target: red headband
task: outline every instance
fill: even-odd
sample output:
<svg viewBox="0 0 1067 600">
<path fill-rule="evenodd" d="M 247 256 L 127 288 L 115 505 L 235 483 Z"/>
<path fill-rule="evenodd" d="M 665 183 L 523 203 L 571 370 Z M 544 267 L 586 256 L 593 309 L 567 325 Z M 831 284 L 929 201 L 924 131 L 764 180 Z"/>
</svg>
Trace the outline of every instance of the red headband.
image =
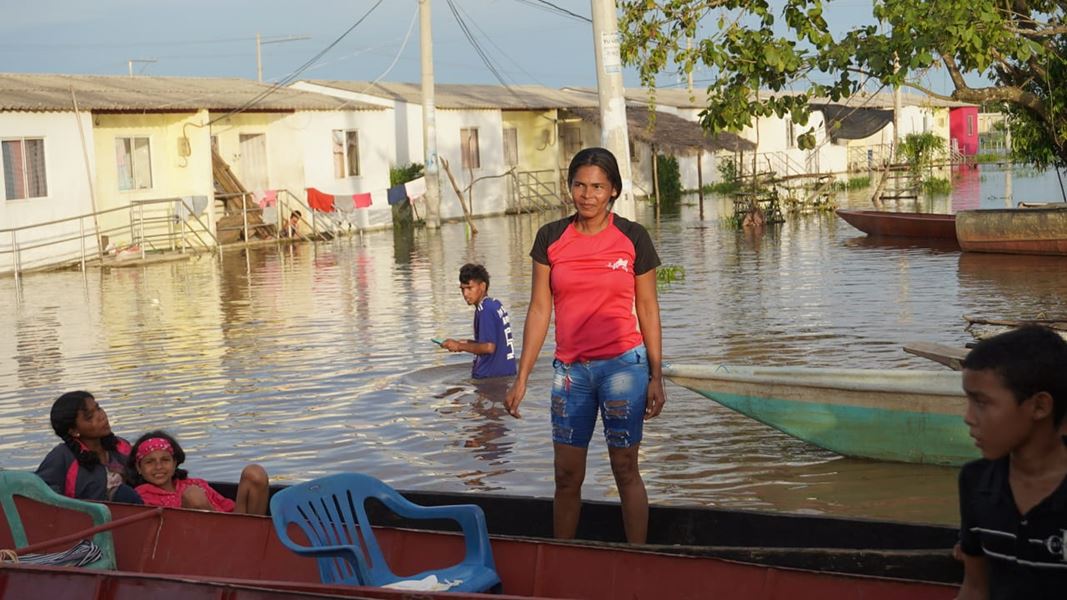
<svg viewBox="0 0 1067 600">
<path fill-rule="evenodd" d="M 167 439 L 156 437 L 143 441 L 138 447 L 136 455 L 137 462 L 140 462 L 144 457 L 153 452 L 161 450 L 165 451 L 173 456 L 174 453 L 172 444 Z"/>
</svg>

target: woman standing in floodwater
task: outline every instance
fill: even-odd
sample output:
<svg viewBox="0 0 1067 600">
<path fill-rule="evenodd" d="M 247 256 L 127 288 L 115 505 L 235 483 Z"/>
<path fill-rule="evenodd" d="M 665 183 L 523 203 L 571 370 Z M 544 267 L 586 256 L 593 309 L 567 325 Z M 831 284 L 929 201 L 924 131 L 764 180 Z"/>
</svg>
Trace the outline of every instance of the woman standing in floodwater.
<svg viewBox="0 0 1067 600">
<path fill-rule="evenodd" d="M 644 421 L 660 414 L 665 401 L 661 369 L 662 343 L 655 268 L 661 263 L 646 229 L 610 211 L 623 186 L 615 157 L 605 148 L 587 148 L 577 153 L 570 163 L 567 179 L 576 214 L 540 227 L 530 254 L 533 260 L 533 281 L 517 378 L 504 401 L 509 412 L 517 418 L 529 377 L 545 339 L 553 309 L 556 315 L 555 375 L 551 395 L 555 480 L 553 527 L 556 538 L 574 538 L 579 520 L 587 454 L 598 412 L 602 419 L 612 470 L 620 494 L 626 539 L 633 544 L 646 542 L 649 502 L 638 464 Z"/>
</svg>

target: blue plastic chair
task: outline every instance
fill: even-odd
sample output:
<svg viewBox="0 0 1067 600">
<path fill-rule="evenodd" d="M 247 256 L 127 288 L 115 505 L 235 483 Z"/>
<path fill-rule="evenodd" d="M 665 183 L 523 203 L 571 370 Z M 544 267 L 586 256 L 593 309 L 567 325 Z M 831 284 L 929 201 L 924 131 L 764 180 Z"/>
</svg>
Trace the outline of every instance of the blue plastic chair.
<svg viewBox="0 0 1067 600">
<path fill-rule="evenodd" d="M 111 521 L 111 513 L 107 506 L 102 504 L 69 498 L 55 492 L 36 473 L 15 471 L 0 470 L 0 503 L 8 524 L 16 548 L 29 546 L 23 523 L 14 500 L 14 496 L 21 496 L 45 504 L 88 514 L 94 526 L 102 525 Z M 96 569 L 116 569 L 116 558 L 111 531 L 104 531 L 93 535 L 93 541 L 101 550 L 101 558 L 85 567 Z"/>
<path fill-rule="evenodd" d="M 501 585 L 495 568 L 484 515 L 480 507 L 473 505 L 426 507 L 414 504 L 376 478 L 361 473 L 344 473 L 317 479 L 281 490 L 271 498 L 270 507 L 275 531 L 281 542 L 295 553 L 316 558 L 322 582 L 328 584 L 342 583 L 351 585 L 382 586 L 406 580 L 417 580 L 435 574 L 440 582 L 460 582 L 447 591 L 484 592 Z M 399 516 L 410 519 L 449 519 L 458 522 L 464 535 L 466 551 L 463 561 L 446 569 L 429 570 L 407 577 L 397 577 L 383 558 L 364 505 L 369 497 L 378 500 Z M 310 541 L 310 547 L 295 543 L 288 534 L 289 524 L 296 524 Z"/>
</svg>

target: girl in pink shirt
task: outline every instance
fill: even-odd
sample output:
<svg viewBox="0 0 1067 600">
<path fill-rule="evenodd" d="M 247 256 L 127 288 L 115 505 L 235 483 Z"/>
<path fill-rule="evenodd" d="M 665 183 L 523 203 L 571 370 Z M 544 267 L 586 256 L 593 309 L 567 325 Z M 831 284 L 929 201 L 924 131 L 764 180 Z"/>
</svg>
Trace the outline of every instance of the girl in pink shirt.
<svg viewBox="0 0 1067 600">
<path fill-rule="evenodd" d="M 164 431 L 156 430 L 142 435 L 133 445 L 129 460 L 129 473 L 137 473 L 133 478 L 137 491 L 147 505 L 254 514 L 266 514 L 269 500 L 269 479 L 265 470 L 257 464 L 247 465 L 242 472 L 235 501 L 225 497 L 211 487 L 205 480 L 189 477 L 186 470 L 179 468 L 185 459 L 185 453 L 175 439 Z"/>
</svg>

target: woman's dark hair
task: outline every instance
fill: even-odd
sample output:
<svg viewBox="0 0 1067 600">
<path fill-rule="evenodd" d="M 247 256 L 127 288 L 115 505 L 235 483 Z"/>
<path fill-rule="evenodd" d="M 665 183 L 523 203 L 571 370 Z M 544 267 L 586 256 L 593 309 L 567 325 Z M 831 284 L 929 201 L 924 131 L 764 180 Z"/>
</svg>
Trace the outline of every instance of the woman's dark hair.
<svg viewBox="0 0 1067 600">
<path fill-rule="evenodd" d="M 1053 425 L 1058 427 L 1062 423 L 1067 409 L 1067 341 L 1051 329 L 1037 325 L 1029 325 L 1012 330 L 981 341 L 969 352 L 962 362 L 962 368 L 973 371 L 989 370 L 998 374 L 1020 404 L 1038 392 L 1047 392 L 1053 399 Z"/>
<path fill-rule="evenodd" d="M 146 482 L 137 470 L 137 455 L 139 447 L 145 442 L 150 439 L 159 438 L 166 440 L 171 444 L 176 468 L 174 475 L 174 479 L 187 479 L 188 473 L 185 469 L 178 468 L 185 461 L 185 453 L 175 438 L 164 431 L 160 430 L 155 430 L 146 433 L 139 437 L 133 445 L 127 463 L 127 472 L 130 479 L 130 485 L 135 487 Z"/>
<path fill-rule="evenodd" d="M 99 464 L 100 460 L 96 453 L 87 449 L 72 436 L 70 432 L 76 425 L 78 414 L 85 409 L 87 401 L 95 398 L 87 391 L 71 391 L 63 394 L 54 402 L 50 412 L 50 423 L 57 436 L 61 438 L 74 455 L 81 466 L 90 469 Z M 114 451 L 118 445 L 118 439 L 113 433 L 101 439 L 101 446 L 108 451 Z"/>
<path fill-rule="evenodd" d="M 572 186 L 578 169 L 584 166 L 596 166 L 603 170 L 614 187 L 614 194 L 609 202 L 613 203 L 622 191 L 622 179 L 616 158 L 608 149 L 597 147 L 591 147 L 580 150 L 572 159 L 568 171 L 568 187 Z"/>
</svg>

